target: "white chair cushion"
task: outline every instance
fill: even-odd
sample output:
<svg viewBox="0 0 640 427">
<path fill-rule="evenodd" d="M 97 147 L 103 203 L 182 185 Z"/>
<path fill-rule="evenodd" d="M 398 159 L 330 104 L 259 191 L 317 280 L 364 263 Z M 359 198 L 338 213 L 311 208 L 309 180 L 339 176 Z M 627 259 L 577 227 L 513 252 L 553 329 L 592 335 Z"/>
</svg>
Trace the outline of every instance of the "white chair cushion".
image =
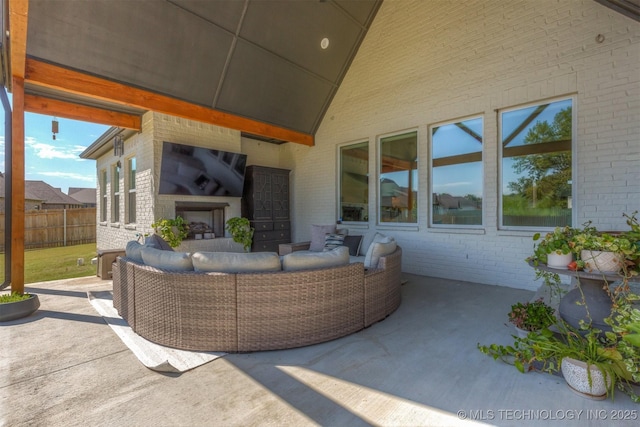
<svg viewBox="0 0 640 427">
<path fill-rule="evenodd" d="M 375 241 L 371 244 L 366 256 L 364 264 L 365 268 L 376 268 L 378 264 L 380 257 L 391 254 L 396 250 L 397 244 L 394 238 L 390 237 L 385 237 L 379 241 Z"/>
<path fill-rule="evenodd" d="M 346 265 L 349 263 L 349 249 L 345 246 L 339 246 L 332 250 L 324 252 L 302 251 L 293 252 L 282 257 L 282 266 L 284 271 L 294 271 Z"/>
<path fill-rule="evenodd" d="M 141 252 L 142 258 L 145 264 L 156 268 L 177 271 L 193 271 L 193 266 L 190 253 L 170 251 L 162 250 L 150 247 L 142 247 Z"/>
<path fill-rule="evenodd" d="M 246 253 L 224 252 L 195 252 L 192 256 L 192 260 L 195 271 L 206 272 L 238 273 L 255 272 L 264 272 L 281 271 L 280 257 L 274 252 L 258 252 Z"/>
<path fill-rule="evenodd" d="M 144 246 L 137 241 L 133 240 L 128 242 L 125 248 L 125 256 L 139 263 L 144 263 L 142 256 L 141 251 Z"/>
</svg>

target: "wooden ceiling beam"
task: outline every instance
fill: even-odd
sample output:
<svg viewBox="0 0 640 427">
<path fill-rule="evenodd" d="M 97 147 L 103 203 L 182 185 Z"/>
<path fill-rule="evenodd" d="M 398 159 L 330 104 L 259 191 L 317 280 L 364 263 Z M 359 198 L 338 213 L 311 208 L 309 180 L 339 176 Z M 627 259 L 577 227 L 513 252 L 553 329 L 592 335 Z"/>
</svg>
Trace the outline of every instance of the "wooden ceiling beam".
<svg viewBox="0 0 640 427">
<path fill-rule="evenodd" d="M 130 86 L 64 68 L 29 58 L 26 59 L 26 66 L 25 79 L 28 83 L 131 107 L 144 109 L 233 129 L 252 134 L 301 144 L 309 146 L 314 146 L 314 139 L 312 135 L 264 123 L 190 103 Z"/>
<path fill-rule="evenodd" d="M 102 124 L 117 127 L 141 131 L 141 117 L 138 115 L 112 111 L 53 99 L 46 97 L 26 94 L 24 103 L 25 111 L 34 113 Z"/>
<path fill-rule="evenodd" d="M 9 17 L 8 21 L 9 25 L 9 48 L 10 76 L 15 77 L 24 78 L 25 74 L 26 47 L 27 41 L 28 12 L 29 6 L 28 0 L 9 0 Z"/>
</svg>

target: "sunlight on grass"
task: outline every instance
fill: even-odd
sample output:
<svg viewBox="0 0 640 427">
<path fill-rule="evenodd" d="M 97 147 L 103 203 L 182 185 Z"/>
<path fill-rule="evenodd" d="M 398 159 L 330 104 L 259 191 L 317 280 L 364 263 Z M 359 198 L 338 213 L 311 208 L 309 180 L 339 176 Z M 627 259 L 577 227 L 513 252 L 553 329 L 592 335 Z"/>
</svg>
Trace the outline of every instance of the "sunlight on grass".
<svg viewBox="0 0 640 427">
<path fill-rule="evenodd" d="M 91 264 L 91 259 L 97 256 L 97 251 L 95 242 L 89 244 L 33 250 L 25 251 L 25 284 L 30 283 L 96 275 L 97 267 Z M 4 282 L 5 278 L 5 255 L 3 252 L 0 256 L 0 277 Z M 78 266 L 76 261 L 81 257 L 84 261 L 84 265 Z"/>
</svg>

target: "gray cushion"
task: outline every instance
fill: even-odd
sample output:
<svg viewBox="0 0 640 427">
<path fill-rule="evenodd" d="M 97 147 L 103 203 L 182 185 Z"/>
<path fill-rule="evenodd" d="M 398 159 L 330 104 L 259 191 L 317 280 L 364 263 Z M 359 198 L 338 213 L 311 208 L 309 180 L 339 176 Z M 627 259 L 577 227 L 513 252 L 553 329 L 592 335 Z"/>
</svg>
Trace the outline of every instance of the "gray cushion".
<svg viewBox="0 0 640 427">
<path fill-rule="evenodd" d="M 323 250 L 324 251 L 329 251 L 339 246 L 343 246 L 345 236 L 344 235 L 335 233 L 335 234 L 330 233 L 325 236 L 325 244 Z"/>
<path fill-rule="evenodd" d="M 390 237 L 385 237 L 378 241 L 375 241 L 371 244 L 366 256 L 364 264 L 365 268 L 376 268 L 378 264 L 380 257 L 391 254 L 396 250 L 397 244 L 394 238 Z"/>
<path fill-rule="evenodd" d="M 274 252 L 237 253 L 233 252 L 195 252 L 192 256 L 192 260 L 195 271 L 210 272 L 236 273 L 253 272 L 260 272 L 281 271 L 281 266 L 280 257 Z"/>
<path fill-rule="evenodd" d="M 174 251 L 174 249 L 160 236 L 156 234 L 152 234 L 152 235 L 145 237 L 145 241 L 144 246 L 158 249 L 168 251 Z"/>
<path fill-rule="evenodd" d="M 325 243 L 325 238 L 326 234 L 331 234 L 336 233 L 336 224 L 330 225 L 312 225 L 311 236 L 311 241 L 309 249 L 311 251 L 322 251 L 324 247 Z"/>
<path fill-rule="evenodd" d="M 142 257 L 144 264 L 158 268 L 177 271 L 193 271 L 193 266 L 190 253 L 167 251 L 158 249 L 151 247 L 143 247 L 141 250 Z"/>
<path fill-rule="evenodd" d="M 363 236 L 361 235 L 345 235 L 343 245 L 349 248 L 349 252 L 350 256 L 358 256 L 360 251 L 360 247 L 362 242 Z"/>
<path fill-rule="evenodd" d="M 130 258 L 135 261 L 139 263 L 143 263 L 144 262 L 142 258 L 141 250 L 144 246 L 137 241 L 133 240 L 128 242 L 125 248 L 125 253 L 126 257 Z"/>
<path fill-rule="evenodd" d="M 349 249 L 344 246 L 340 246 L 330 251 L 324 252 L 302 251 L 297 251 L 286 255 L 282 257 L 282 262 L 283 270 L 288 271 L 293 271 L 304 270 L 345 265 L 349 264 Z"/>
<path fill-rule="evenodd" d="M 368 233 L 364 235 L 362 243 L 360 248 L 360 252 L 359 255 L 366 256 L 367 252 L 368 252 L 369 248 L 374 241 L 378 241 L 386 236 L 380 233 L 376 232 L 374 233 Z"/>
</svg>

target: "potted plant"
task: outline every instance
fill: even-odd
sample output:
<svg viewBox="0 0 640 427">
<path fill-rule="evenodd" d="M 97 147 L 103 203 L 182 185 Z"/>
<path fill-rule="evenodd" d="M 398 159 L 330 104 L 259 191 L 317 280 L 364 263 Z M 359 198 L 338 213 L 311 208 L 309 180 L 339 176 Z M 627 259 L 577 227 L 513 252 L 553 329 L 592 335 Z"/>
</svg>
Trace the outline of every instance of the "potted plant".
<svg viewBox="0 0 640 427">
<path fill-rule="evenodd" d="M 248 219 L 241 217 L 234 217 L 227 220 L 226 225 L 226 229 L 230 234 L 233 240 L 238 243 L 242 244 L 245 251 L 248 252 L 251 248 L 254 231 L 254 228 L 251 227 Z"/>
<path fill-rule="evenodd" d="M 579 258 L 584 264 L 584 268 L 591 271 L 608 272 L 612 272 L 616 273 L 621 271 L 625 264 L 625 258 L 629 257 L 638 258 L 633 254 L 639 250 L 630 240 L 623 235 L 615 235 L 608 233 L 593 233 L 588 232 L 575 235 L 573 239 L 573 250 Z"/>
<path fill-rule="evenodd" d="M 174 219 L 170 219 L 162 218 L 155 221 L 151 225 L 160 236 L 172 247 L 176 247 L 180 245 L 181 241 L 187 237 L 188 233 L 188 226 L 183 218 L 178 216 Z"/>
<path fill-rule="evenodd" d="M 11 293 L 0 294 L 0 322 L 15 320 L 30 315 L 38 309 L 40 305 L 37 295 L 25 293 L 21 294 L 15 292 Z"/>
<path fill-rule="evenodd" d="M 511 306 L 511 310 L 508 314 L 509 322 L 514 325 L 519 336 L 523 337 L 532 331 L 538 331 L 551 326 L 555 321 L 555 310 L 544 302 L 542 298 L 526 303 L 519 302 Z"/>
<path fill-rule="evenodd" d="M 541 234 L 537 233 L 533 235 L 534 245 L 534 255 L 530 258 L 537 262 L 541 262 L 552 268 L 561 269 L 567 269 L 573 258 L 572 246 L 573 246 L 572 238 L 577 231 L 573 228 L 567 226 L 563 227 L 556 227 L 553 232 L 548 233 L 540 240 Z"/>
</svg>

